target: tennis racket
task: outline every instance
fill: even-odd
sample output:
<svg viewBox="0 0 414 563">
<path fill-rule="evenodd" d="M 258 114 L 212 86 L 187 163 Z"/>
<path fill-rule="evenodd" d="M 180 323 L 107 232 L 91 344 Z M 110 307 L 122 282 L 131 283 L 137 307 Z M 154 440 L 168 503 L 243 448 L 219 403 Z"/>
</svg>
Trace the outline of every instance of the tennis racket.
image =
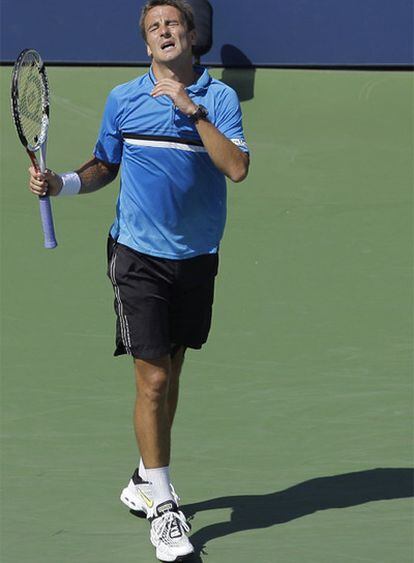
<svg viewBox="0 0 414 563">
<path fill-rule="evenodd" d="M 45 66 L 38 52 L 33 49 L 24 49 L 19 55 L 13 68 L 11 93 L 12 113 L 18 135 L 32 162 L 35 169 L 43 173 L 46 168 L 46 150 L 49 121 L 49 90 Z M 44 246 L 49 249 L 57 247 L 54 229 L 52 211 L 49 196 L 39 196 L 40 212 L 44 237 Z M 35 156 L 35 152 L 39 152 L 39 162 Z"/>
</svg>

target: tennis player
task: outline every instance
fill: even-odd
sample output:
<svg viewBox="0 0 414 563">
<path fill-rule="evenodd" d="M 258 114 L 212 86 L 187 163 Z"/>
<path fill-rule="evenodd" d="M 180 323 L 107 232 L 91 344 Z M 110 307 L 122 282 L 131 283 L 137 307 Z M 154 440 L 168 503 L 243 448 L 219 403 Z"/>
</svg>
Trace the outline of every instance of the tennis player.
<svg viewBox="0 0 414 563">
<path fill-rule="evenodd" d="M 93 158 L 75 171 L 60 175 L 48 170 L 44 175 L 30 168 L 30 188 L 33 194 L 59 196 L 90 193 L 112 182 L 121 166 L 121 180 L 115 220 L 110 230 L 108 245 L 108 273 L 114 289 L 117 320 L 115 355 L 128 354 L 133 357 L 137 392 L 134 416 L 136 436 L 141 456 L 140 463 L 121 495 L 121 501 L 131 509 L 144 512 L 151 521 L 150 540 L 156 548 L 156 556 L 163 561 L 178 561 L 192 554 L 193 548 L 187 536 L 189 529 L 170 479 L 170 452 L 171 430 L 178 401 L 179 379 L 186 348 L 200 349 L 206 341 L 210 329 L 215 277 L 218 269 L 218 252 L 226 218 L 226 177 L 235 182 L 241 182 L 248 174 L 249 154 L 242 128 L 242 118 L 237 95 L 231 88 L 211 77 L 205 68 L 193 65 L 192 46 L 195 41 L 194 17 L 190 6 L 181 0 L 149 0 L 142 9 L 140 27 L 152 65 L 148 74 L 114 88 L 108 97 Z"/>
</svg>

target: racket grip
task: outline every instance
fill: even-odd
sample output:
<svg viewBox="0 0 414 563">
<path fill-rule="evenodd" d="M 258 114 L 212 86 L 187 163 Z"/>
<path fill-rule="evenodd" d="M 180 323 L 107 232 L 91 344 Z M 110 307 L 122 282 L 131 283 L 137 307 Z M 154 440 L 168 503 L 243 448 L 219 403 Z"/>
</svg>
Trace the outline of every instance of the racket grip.
<svg viewBox="0 0 414 563">
<path fill-rule="evenodd" d="M 54 226 L 50 200 L 49 196 L 39 196 L 39 203 L 40 213 L 42 225 L 44 236 L 44 247 L 49 249 L 53 249 L 57 246 L 57 242 L 55 236 Z"/>
</svg>

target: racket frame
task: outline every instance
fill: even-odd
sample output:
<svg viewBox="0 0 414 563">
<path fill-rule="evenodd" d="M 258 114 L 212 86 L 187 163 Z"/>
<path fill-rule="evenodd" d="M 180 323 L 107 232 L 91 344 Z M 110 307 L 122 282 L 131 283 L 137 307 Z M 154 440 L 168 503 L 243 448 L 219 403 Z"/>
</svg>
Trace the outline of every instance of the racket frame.
<svg viewBox="0 0 414 563">
<path fill-rule="evenodd" d="M 29 48 L 23 50 L 17 58 L 13 69 L 11 94 L 12 112 L 13 119 L 20 141 L 25 148 L 35 169 L 40 172 L 44 173 L 46 169 L 46 159 L 47 139 L 50 107 L 49 102 L 49 86 L 45 66 L 38 52 L 34 49 Z M 19 112 L 19 72 L 23 61 L 30 53 L 36 60 L 43 88 L 42 99 L 42 116 L 41 133 L 35 145 L 31 145 L 25 136 L 21 122 Z M 50 249 L 54 248 L 57 246 L 51 206 L 49 195 L 39 196 L 39 206 L 43 232 L 44 236 L 44 247 Z M 37 151 L 39 154 L 39 162 L 36 156 Z"/>
</svg>

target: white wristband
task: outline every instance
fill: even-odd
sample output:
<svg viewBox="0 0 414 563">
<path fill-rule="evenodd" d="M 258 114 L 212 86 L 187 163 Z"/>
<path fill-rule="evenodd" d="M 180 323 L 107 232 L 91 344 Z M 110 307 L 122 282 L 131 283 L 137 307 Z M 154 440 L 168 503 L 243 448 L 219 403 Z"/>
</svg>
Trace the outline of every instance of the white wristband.
<svg viewBox="0 0 414 563">
<path fill-rule="evenodd" d="M 80 191 L 81 187 L 81 180 L 79 176 L 76 172 L 69 172 L 61 175 L 60 176 L 63 182 L 62 187 L 58 195 L 59 196 L 73 195 L 77 195 Z"/>
</svg>

